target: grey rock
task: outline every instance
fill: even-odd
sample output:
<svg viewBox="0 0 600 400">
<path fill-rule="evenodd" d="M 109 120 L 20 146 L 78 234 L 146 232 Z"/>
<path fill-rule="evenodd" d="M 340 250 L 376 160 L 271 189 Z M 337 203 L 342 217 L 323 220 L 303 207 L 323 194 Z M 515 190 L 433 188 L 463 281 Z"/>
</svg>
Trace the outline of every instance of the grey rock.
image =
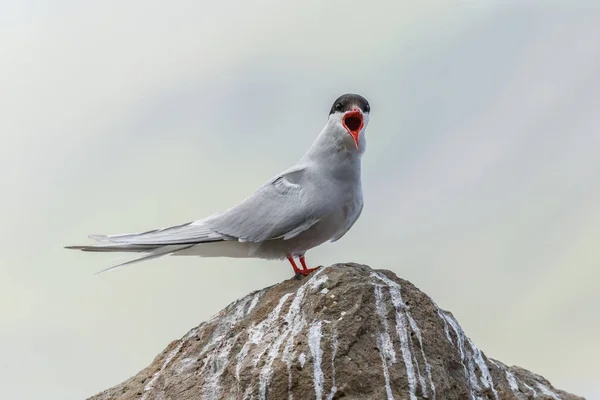
<svg viewBox="0 0 600 400">
<path fill-rule="evenodd" d="M 182 338 L 173 342 L 146 368 L 130 379 L 91 398 L 96 400 L 121 399 L 178 399 L 432 399 L 583 399 L 553 387 L 545 378 L 518 367 L 511 367 L 487 357 L 466 335 L 452 314 L 439 308 L 434 301 L 409 282 L 398 278 L 391 272 L 354 264 L 337 264 L 320 270 L 301 280 L 291 279 L 253 293 L 234 302 L 212 318 L 191 330 Z"/>
</svg>

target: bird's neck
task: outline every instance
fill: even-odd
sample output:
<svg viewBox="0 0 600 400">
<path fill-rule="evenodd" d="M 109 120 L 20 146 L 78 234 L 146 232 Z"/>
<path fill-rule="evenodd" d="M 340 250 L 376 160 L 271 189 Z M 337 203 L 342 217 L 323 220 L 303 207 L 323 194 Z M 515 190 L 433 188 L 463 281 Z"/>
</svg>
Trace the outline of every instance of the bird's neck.
<svg viewBox="0 0 600 400">
<path fill-rule="evenodd" d="M 346 132 L 344 128 L 328 124 L 319 135 L 308 150 L 303 158 L 306 162 L 318 164 L 324 170 L 329 170 L 336 175 L 341 174 L 348 174 L 355 175 L 360 180 L 360 171 L 361 157 L 365 147 L 365 141 L 364 137 L 360 137 L 358 149 L 350 135 Z"/>
</svg>

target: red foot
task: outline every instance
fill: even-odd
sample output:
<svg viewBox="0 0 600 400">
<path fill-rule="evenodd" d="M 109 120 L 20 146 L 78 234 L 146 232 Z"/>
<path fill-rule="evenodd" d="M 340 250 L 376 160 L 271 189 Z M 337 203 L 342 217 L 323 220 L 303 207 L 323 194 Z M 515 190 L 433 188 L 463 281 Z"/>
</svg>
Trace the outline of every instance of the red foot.
<svg viewBox="0 0 600 400">
<path fill-rule="evenodd" d="M 296 275 L 297 276 L 302 275 L 307 276 L 311 274 L 313 272 L 320 268 L 321 267 L 311 268 L 307 268 L 305 259 L 303 255 L 299 257 L 300 262 L 302 265 L 303 269 L 298 268 L 296 264 L 292 255 L 288 255 L 287 258 L 290 263 L 292 266 Z"/>
<path fill-rule="evenodd" d="M 311 273 L 320 268 L 321 267 L 317 267 L 315 268 L 311 268 L 303 269 L 298 271 L 297 274 L 300 274 L 306 276 L 310 275 Z"/>
<path fill-rule="evenodd" d="M 303 268 L 303 270 L 301 273 L 306 276 L 307 276 L 311 273 L 319 269 L 321 267 L 309 268 L 307 267 L 304 255 L 300 255 L 299 259 Z"/>
<path fill-rule="evenodd" d="M 319 269 L 321 267 L 317 267 L 313 268 L 310 268 L 304 269 L 298 272 L 301 274 L 305 276 L 307 276 L 311 274 L 313 272 Z"/>
</svg>

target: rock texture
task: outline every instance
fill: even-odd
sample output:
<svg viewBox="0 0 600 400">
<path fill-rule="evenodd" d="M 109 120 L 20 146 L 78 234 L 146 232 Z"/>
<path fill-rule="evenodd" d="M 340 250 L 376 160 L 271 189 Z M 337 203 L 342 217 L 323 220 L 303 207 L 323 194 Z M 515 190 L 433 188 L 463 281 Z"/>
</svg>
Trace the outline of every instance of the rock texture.
<svg viewBox="0 0 600 400">
<path fill-rule="evenodd" d="M 320 270 L 301 280 L 292 279 L 253 293 L 231 304 L 208 321 L 191 330 L 181 339 L 173 342 L 145 369 L 132 378 L 91 398 L 94 399 L 179 399 L 433 399 L 582 399 L 554 388 L 545 378 L 518 367 L 510 367 L 487 357 L 465 334 L 452 314 L 439 308 L 435 302 L 409 282 L 400 279 L 390 272 L 355 264 L 337 264 Z"/>
</svg>

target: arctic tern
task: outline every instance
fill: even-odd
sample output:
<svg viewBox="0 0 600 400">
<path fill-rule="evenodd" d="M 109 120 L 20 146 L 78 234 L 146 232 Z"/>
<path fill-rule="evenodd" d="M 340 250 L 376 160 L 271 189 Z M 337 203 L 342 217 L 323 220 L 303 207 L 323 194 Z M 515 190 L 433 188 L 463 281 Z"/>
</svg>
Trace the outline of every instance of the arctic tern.
<svg viewBox="0 0 600 400">
<path fill-rule="evenodd" d="M 146 253 L 142 257 L 105 269 L 105 271 L 125 265 L 166 255 L 190 255 L 208 257 L 220 257 L 278 259 L 288 259 L 297 275 L 308 275 L 318 268 L 308 268 L 305 259 L 306 251 L 328 241 L 335 242 L 347 233 L 359 217 L 363 208 L 363 198 L 361 182 L 361 158 L 366 148 L 365 131 L 369 121 L 370 105 L 363 96 L 349 93 L 341 96 L 334 102 L 330 110 L 327 123 L 308 150 L 296 164 L 270 179 L 253 194 L 234 207 L 220 213 L 193 222 L 140 233 L 113 235 L 89 235 L 99 244 L 65 247 L 69 249 L 98 252 L 129 252 Z M 294 258 L 298 258 L 302 268 L 298 267 Z"/>
</svg>

